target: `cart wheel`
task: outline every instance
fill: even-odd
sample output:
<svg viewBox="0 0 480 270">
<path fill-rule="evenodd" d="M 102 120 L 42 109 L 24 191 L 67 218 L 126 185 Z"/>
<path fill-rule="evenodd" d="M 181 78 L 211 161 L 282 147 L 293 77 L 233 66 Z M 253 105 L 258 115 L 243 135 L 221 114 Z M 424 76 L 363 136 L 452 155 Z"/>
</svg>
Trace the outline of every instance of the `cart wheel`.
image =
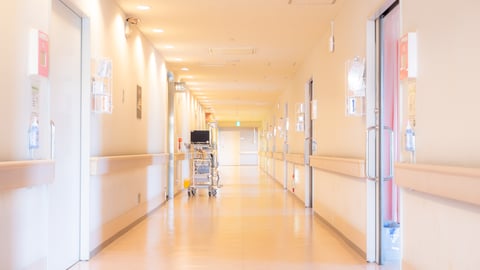
<svg viewBox="0 0 480 270">
<path fill-rule="evenodd" d="M 212 196 L 212 192 L 210 190 L 208 193 L 209 198 L 210 197 Z"/>
<path fill-rule="evenodd" d="M 190 197 L 191 196 L 190 191 L 187 191 L 188 197 Z"/>
<path fill-rule="evenodd" d="M 213 196 L 216 196 L 217 194 L 216 190 L 213 190 L 212 193 Z"/>
</svg>

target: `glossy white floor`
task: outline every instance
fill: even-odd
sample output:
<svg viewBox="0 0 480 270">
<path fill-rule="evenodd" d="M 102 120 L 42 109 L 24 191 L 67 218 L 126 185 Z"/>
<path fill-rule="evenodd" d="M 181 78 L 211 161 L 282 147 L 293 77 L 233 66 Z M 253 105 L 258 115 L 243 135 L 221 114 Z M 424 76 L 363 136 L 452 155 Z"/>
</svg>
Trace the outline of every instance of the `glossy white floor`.
<svg viewBox="0 0 480 270">
<path fill-rule="evenodd" d="M 226 269 L 230 270 L 245 269 L 327 269 L 331 270 L 368 269 L 379 269 L 398 270 L 398 266 L 380 266 L 369 264 L 342 241 L 327 227 L 297 200 L 254 166 L 252 167 L 222 167 L 220 170 L 224 186 L 216 197 L 209 198 L 206 190 L 199 190 L 197 196 L 189 198 L 186 192 L 181 194 L 154 212 L 145 220 L 103 250 L 88 262 L 81 262 L 74 266 L 71 270 L 173 269 Z"/>
</svg>

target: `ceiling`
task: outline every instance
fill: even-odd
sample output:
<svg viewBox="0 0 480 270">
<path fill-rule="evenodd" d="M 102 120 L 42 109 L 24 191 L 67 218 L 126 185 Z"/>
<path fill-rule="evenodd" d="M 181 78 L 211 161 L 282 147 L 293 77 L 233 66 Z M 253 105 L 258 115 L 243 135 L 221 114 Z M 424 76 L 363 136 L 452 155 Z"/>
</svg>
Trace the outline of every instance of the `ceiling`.
<svg viewBox="0 0 480 270">
<path fill-rule="evenodd" d="M 152 0 L 116 0 L 119 5 L 129 17 L 141 19 L 136 26 L 149 39 L 165 58 L 168 69 L 174 73 L 177 80 L 185 82 L 188 88 L 204 107 L 206 112 L 212 112 L 218 122 L 247 121 L 251 122 L 262 121 L 283 91 L 287 88 L 304 59 L 323 34 L 330 31 L 330 22 L 335 16 L 342 0 Z M 150 7 L 146 10 L 138 9 L 141 5 Z"/>
</svg>

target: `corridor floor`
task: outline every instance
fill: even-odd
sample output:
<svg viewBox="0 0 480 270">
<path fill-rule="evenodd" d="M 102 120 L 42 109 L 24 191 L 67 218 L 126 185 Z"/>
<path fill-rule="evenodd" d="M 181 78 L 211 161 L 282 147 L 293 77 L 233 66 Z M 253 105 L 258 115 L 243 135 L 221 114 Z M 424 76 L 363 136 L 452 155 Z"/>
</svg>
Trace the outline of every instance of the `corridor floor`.
<svg viewBox="0 0 480 270">
<path fill-rule="evenodd" d="M 88 262 L 81 262 L 71 268 L 72 270 L 173 269 L 223 269 L 229 270 L 248 269 L 322 269 L 333 270 L 376 269 L 399 270 L 399 266 L 379 266 L 368 263 L 341 240 L 326 226 L 296 199 L 255 166 L 249 167 L 220 167 L 223 186 L 216 197 L 209 197 L 206 190 L 199 190 L 196 196 L 189 198 L 186 192 L 180 194 L 152 213 L 143 221 L 103 250 Z"/>
</svg>

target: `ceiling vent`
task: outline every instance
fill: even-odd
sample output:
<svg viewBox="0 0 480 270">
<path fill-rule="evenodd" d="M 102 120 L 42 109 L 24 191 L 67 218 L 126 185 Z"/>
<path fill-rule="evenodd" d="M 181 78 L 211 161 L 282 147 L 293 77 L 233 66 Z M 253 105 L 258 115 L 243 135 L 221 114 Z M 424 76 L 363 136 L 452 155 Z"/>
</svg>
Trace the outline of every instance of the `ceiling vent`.
<svg viewBox="0 0 480 270">
<path fill-rule="evenodd" d="M 211 48 L 209 49 L 209 53 L 212 55 L 252 55 L 256 53 L 256 52 L 255 48 L 249 47 L 239 47 L 235 48 Z"/>
<path fill-rule="evenodd" d="M 293 5 L 331 5 L 335 4 L 336 0 L 289 0 L 288 4 Z"/>
</svg>

